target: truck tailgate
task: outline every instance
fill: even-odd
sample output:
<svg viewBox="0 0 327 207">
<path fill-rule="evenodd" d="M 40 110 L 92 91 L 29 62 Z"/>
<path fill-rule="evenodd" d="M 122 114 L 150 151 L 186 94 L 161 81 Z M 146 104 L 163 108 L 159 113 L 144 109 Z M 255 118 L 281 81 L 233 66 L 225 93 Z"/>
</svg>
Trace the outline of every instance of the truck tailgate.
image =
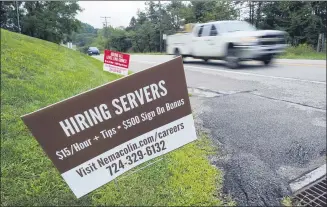
<svg viewBox="0 0 327 207">
<path fill-rule="evenodd" d="M 191 42 L 191 33 L 180 33 L 176 34 L 167 36 L 167 53 L 170 54 L 174 54 L 175 47 L 176 48 L 178 48 L 182 54 L 187 54 L 189 53 L 189 49 Z"/>
</svg>

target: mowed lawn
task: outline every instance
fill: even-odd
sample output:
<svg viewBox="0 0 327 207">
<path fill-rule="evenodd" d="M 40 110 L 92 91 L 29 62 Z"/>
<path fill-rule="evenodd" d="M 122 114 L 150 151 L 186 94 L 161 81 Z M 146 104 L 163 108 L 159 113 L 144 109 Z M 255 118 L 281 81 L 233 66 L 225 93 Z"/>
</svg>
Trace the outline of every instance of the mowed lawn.
<svg viewBox="0 0 327 207">
<path fill-rule="evenodd" d="M 207 158 L 214 150 L 208 138 L 203 135 L 199 135 L 199 140 L 187 145 L 180 149 L 166 155 L 164 159 L 143 170 L 126 177 L 121 177 L 118 181 L 119 191 L 112 181 L 95 191 L 79 199 L 75 197 L 56 169 L 22 121 L 20 117 L 25 114 L 54 103 L 121 77 L 103 71 L 101 62 L 88 56 L 61 46 L 1 29 L 1 206 L 34 205 L 42 206 L 57 205 L 124 205 L 176 205 L 182 206 L 189 205 L 233 205 L 234 203 L 221 196 L 222 173 L 210 164 Z"/>
</svg>

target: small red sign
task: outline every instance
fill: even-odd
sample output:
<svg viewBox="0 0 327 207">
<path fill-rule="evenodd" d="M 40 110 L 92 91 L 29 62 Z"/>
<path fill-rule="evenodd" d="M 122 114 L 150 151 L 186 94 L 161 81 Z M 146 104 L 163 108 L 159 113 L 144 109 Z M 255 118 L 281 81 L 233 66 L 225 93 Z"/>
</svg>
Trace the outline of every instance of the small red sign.
<svg viewBox="0 0 327 207">
<path fill-rule="evenodd" d="M 104 63 L 107 64 L 120 67 L 126 68 L 130 67 L 129 66 L 130 55 L 128 54 L 118 52 L 109 50 L 105 50 L 104 53 Z"/>
</svg>

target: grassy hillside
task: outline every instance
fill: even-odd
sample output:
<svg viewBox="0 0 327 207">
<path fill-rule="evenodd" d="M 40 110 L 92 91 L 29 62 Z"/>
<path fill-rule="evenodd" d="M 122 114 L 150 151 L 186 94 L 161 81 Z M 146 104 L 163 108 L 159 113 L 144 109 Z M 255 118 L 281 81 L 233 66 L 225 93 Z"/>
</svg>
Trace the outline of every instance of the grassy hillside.
<svg viewBox="0 0 327 207">
<path fill-rule="evenodd" d="M 118 181 L 119 185 L 119 192 L 112 182 L 77 200 L 53 165 L 21 120 L 20 116 L 107 82 L 120 77 L 102 71 L 102 63 L 95 59 L 55 44 L 22 35 L 1 30 L 1 179 L 1 206 L 34 205 L 48 206 L 53 205 L 184 205 L 221 205 L 222 201 L 218 197 L 221 186 L 222 178 L 221 172 L 211 166 L 207 158 L 208 153 L 213 150 L 207 139 L 203 138 L 176 151 L 167 155 L 164 161 L 160 161 L 148 168 Z"/>
</svg>

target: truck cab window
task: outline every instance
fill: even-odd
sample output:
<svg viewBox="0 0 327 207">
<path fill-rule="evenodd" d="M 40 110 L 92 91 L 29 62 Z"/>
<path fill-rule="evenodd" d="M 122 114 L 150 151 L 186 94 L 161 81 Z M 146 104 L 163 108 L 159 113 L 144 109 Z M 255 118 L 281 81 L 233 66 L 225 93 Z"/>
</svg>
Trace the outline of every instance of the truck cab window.
<svg viewBox="0 0 327 207">
<path fill-rule="evenodd" d="M 213 26 L 212 24 L 210 32 L 210 36 L 217 36 L 218 33 L 216 28 L 214 24 Z"/>
<path fill-rule="evenodd" d="M 210 34 L 211 25 L 204 25 L 202 34 L 203 38 L 205 36 L 209 36 Z"/>
<path fill-rule="evenodd" d="M 200 28 L 198 32 L 198 37 L 201 37 L 203 29 L 203 25 L 201 26 L 200 27 Z"/>
</svg>

